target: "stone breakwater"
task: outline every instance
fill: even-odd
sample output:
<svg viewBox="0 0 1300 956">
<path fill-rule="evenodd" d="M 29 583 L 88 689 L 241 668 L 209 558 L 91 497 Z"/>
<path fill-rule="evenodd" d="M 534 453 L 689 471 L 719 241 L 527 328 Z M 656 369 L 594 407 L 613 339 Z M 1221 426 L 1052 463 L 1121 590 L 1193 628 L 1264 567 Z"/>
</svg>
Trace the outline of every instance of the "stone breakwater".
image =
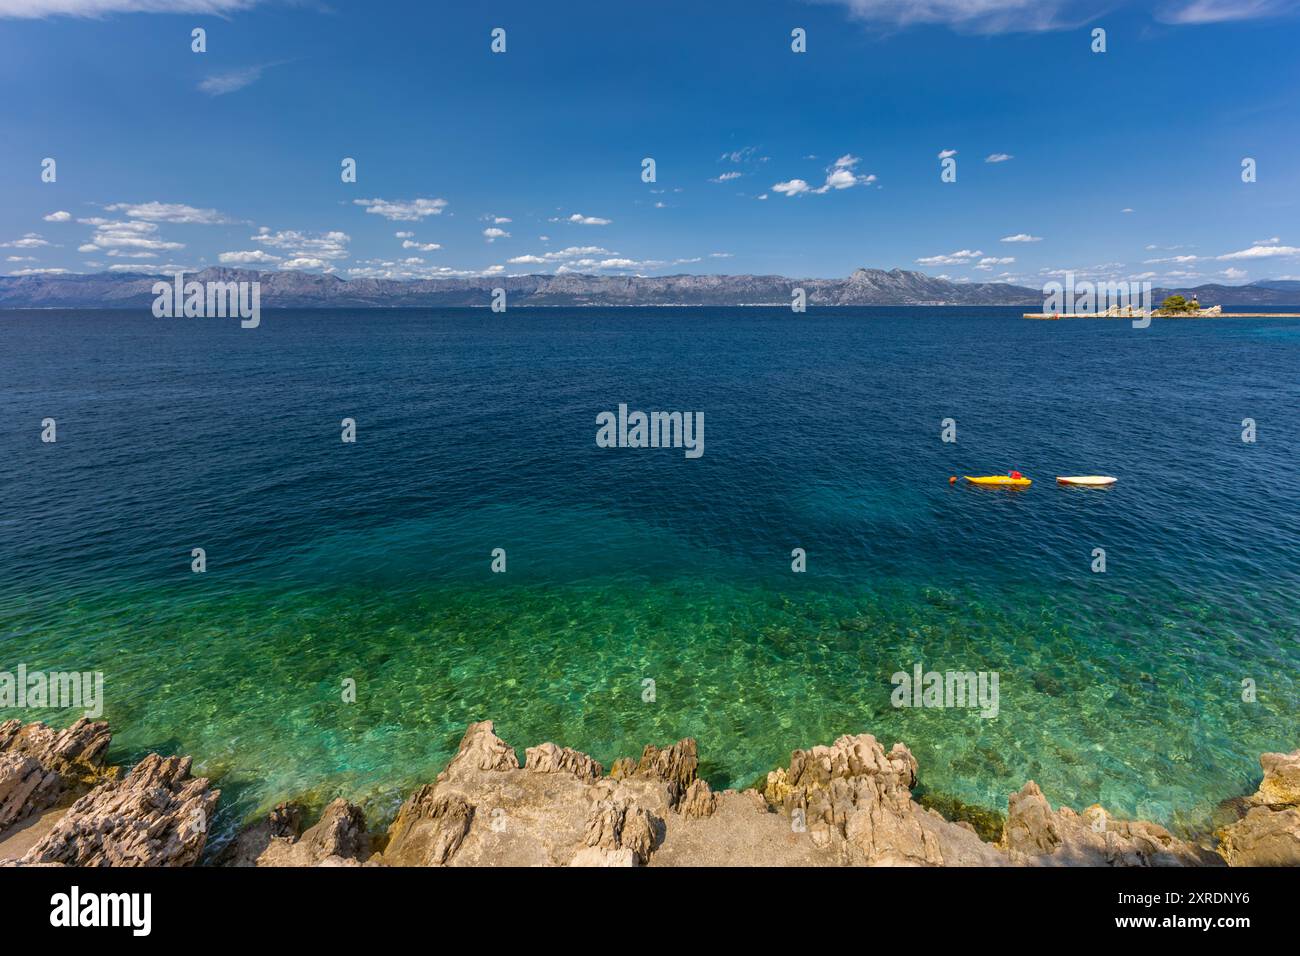
<svg viewBox="0 0 1300 956">
<path fill-rule="evenodd" d="M 639 759 L 621 758 L 608 769 L 581 752 L 547 743 L 526 749 L 522 767 L 514 748 L 496 736 L 490 720 L 470 725 L 444 772 L 408 796 L 387 830 L 372 830 L 360 808 L 339 798 L 309 827 L 299 804 L 284 803 L 205 857 L 207 827 L 221 795 L 206 779 L 192 777 L 190 758 L 150 755 L 124 774 L 103 762 L 110 739 L 108 724 L 82 719 L 63 731 L 12 721 L 0 724 L 0 865 L 181 866 L 204 862 L 225 866 L 632 866 L 644 865 L 1203 866 L 1300 865 L 1300 752 L 1262 755 L 1263 781 L 1255 795 L 1238 801 L 1240 816 L 1204 845 L 1179 839 L 1154 822 L 1118 820 L 1101 807 L 1054 809 L 1032 780 L 1010 797 L 1000 836 L 985 841 L 969 822 L 950 820 L 914 800 L 919 765 L 907 747 L 898 742 L 887 751 L 871 734 L 844 735 L 832 744 L 793 752 L 788 766 L 770 772 L 760 788 L 715 792 L 698 775 L 697 743 L 689 737 L 668 747 L 646 746 Z"/>
</svg>

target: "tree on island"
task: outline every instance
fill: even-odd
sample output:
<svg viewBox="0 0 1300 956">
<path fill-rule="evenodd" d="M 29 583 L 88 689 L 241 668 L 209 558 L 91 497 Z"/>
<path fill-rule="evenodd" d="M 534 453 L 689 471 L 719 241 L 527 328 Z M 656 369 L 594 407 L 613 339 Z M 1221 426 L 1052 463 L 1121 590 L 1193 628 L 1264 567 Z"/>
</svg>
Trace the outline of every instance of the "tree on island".
<svg viewBox="0 0 1300 956">
<path fill-rule="evenodd" d="M 1183 313 L 1199 311 L 1199 302 L 1195 299 L 1188 301 L 1182 294 L 1174 294 L 1165 298 L 1160 307 L 1160 311 L 1170 313 Z"/>
</svg>

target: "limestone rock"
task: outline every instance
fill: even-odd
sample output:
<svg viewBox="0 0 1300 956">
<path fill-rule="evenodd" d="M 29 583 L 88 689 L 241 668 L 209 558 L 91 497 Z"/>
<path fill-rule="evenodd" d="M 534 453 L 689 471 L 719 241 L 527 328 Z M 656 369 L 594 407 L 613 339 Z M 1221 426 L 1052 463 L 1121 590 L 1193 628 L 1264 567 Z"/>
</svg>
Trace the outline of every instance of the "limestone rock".
<svg viewBox="0 0 1300 956">
<path fill-rule="evenodd" d="M 41 723 L 21 724 L 17 719 L 0 723 L 0 752 L 15 752 L 34 758 L 47 769 L 68 776 L 86 775 L 93 778 L 103 770 L 104 754 L 112 740 L 107 723 L 81 718 L 64 730 L 56 731 Z"/>
<path fill-rule="evenodd" d="M 716 796 L 705 781 L 701 779 L 695 779 L 689 786 L 676 807 L 677 811 L 687 818 L 695 819 L 708 817 L 712 815 L 716 807 Z"/>
<path fill-rule="evenodd" d="M 490 720 L 471 724 L 462 738 L 457 754 L 443 773 L 450 777 L 475 771 L 500 771 L 518 769 L 519 765 L 515 750 L 494 734 L 494 724 Z"/>
<path fill-rule="evenodd" d="M 548 742 L 526 750 L 525 769 L 533 772 L 548 773 L 567 772 L 584 781 L 593 782 L 602 776 L 603 770 L 601 764 L 585 754 L 569 748 L 561 748 L 552 743 Z"/>
<path fill-rule="evenodd" d="M 17 753 L 0 751 L 0 831 L 38 810 L 49 806 L 55 802 L 62 787 L 61 777 L 53 771 L 47 771 L 36 759 Z"/>
<path fill-rule="evenodd" d="M 814 843 L 836 854 L 842 862 L 875 865 L 1006 865 L 1005 855 L 980 841 L 976 835 L 919 806 L 910 798 L 918 770 L 916 760 L 905 746 L 896 743 L 887 754 L 872 734 L 839 737 L 833 745 L 794 751 L 789 768 L 770 772 L 763 791 L 766 799 L 791 817 L 793 826 L 805 826 Z"/>
<path fill-rule="evenodd" d="M 0 832 L 30 815 L 52 806 L 76 792 L 110 775 L 104 768 L 103 757 L 111 739 L 107 724 L 82 718 L 64 730 L 56 731 L 41 723 L 22 724 L 15 719 L 0 724 Z"/>
<path fill-rule="evenodd" d="M 233 845 L 217 861 L 226 866 L 267 866 L 290 867 L 360 865 L 369 854 L 369 836 L 361 809 L 339 798 L 327 806 L 318 822 L 304 833 L 301 829 L 302 808 L 295 804 L 280 804 L 263 820 L 242 832 Z"/>
<path fill-rule="evenodd" d="M 696 741 L 692 738 L 686 738 L 667 748 L 659 748 L 653 745 L 646 745 L 635 772 L 635 776 L 646 776 L 660 779 L 668 784 L 671 804 L 675 807 L 696 777 L 698 766 L 698 754 Z"/>
<path fill-rule="evenodd" d="M 1230 866 L 1300 866 L 1300 749 L 1289 754 L 1265 753 L 1259 759 L 1265 775 L 1256 793 L 1246 801 L 1249 808 L 1242 819 L 1218 830 L 1219 852 Z"/>
<path fill-rule="evenodd" d="M 609 773 L 609 777 L 616 780 L 628 778 L 636 773 L 637 765 L 637 761 L 632 758 L 627 757 L 623 757 L 615 760 L 610 769 Z"/>
<path fill-rule="evenodd" d="M 1255 805 L 1281 807 L 1300 806 L 1300 748 L 1288 754 L 1274 753 L 1266 753 L 1260 756 L 1260 763 L 1264 773 L 1264 778 L 1252 801 Z"/>
<path fill-rule="evenodd" d="M 1240 821 L 1218 831 L 1220 840 L 1219 851 L 1230 866 L 1300 866 L 1300 808 L 1292 807 L 1277 809 L 1269 807 L 1252 807 Z"/>
<path fill-rule="evenodd" d="M 649 860 L 657 840 L 658 821 L 643 809 L 617 797 L 608 797 L 593 805 L 583 841 L 586 848 L 604 851 L 601 859 L 625 850 L 631 853 L 635 863 L 642 864 Z M 598 856 L 580 851 L 571 865 L 611 865 L 607 862 L 597 862 Z M 625 865 L 626 853 L 619 855 L 620 862 L 612 865 Z"/>
<path fill-rule="evenodd" d="M 104 783 L 76 801 L 50 832 L 22 858 L 22 864 L 61 863 L 77 866 L 180 866 L 196 864 L 203 851 L 208 826 L 220 794 L 210 789 L 208 779 L 190 777 L 191 760 L 187 757 L 162 757 L 153 753 L 141 761 L 123 780 Z"/>
<path fill-rule="evenodd" d="M 382 857 L 386 865 L 409 866 L 444 866 L 460 848 L 475 815 L 475 808 L 459 795 L 439 793 L 438 786 L 424 785 L 403 804 L 396 819 L 389 830 L 389 843 Z M 486 728 L 491 732 L 490 722 Z"/>
<path fill-rule="evenodd" d="M 276 841 L 296 842 L 302 834 L 302 807 L 295 803 L 280 803 L 267 816 L 242 830 L 232 842 L 223 849 L 216 859 L 217 865 L 235 867 L 250 867 L 258 865 L 258 861 Z"/>
<path fill-rule="evenodd" d="M 1079 814 L 1067 807 L 1054 811 L 1036 784 L 1030 780 L 1018 793 L 1011 795 L 1002 844 L 1017 863 L 1053 866 L 1186 866 L 1217 865 L 1218 858 L 1207 850 L 1177 838 L 1159 825 L 1144 821 L 1126 821 L 1111 816 L 1102 807 L 1095 805 Z"/>
</svg>

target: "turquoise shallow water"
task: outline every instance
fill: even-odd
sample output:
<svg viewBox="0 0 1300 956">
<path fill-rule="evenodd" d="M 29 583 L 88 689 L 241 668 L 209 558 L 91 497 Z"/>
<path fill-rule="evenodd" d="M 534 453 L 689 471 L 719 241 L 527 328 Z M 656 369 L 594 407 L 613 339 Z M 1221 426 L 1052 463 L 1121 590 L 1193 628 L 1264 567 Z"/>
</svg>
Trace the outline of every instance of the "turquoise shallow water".
<svg viewBox="0 0 1300 956">
<path fill-rule="evenodd" d="M 150 749 L 189 753 L 225 790 L 222 827 L 287 797 L 353 797 L 381 816 L 446 762 L 467 722 L 489 716 L 517 748 L 552 739 L 610 762 L 647 744 L 697 736 L 705 775 L 716 785 L 747 785 L 799 747 L 866 730 L 915 750 L 925 788 L 995 809 L 1031 776 L 1056 803 L 1105 805 L 1186 828 L 1202 827 L 1218 802 L 1253 788 L 1259 751 L 1300 746 L 1295 445 L 1286 420 L 1296 406 L 1300 327 L 1279 322 L 1171 324 L 1140 332 L 1122 323 L 1024 323 L 1007 310 L 836 310 L 796 322 L 778 310 L 651 310 L 526 313 L 491 322 L 471 312 L 269 313 L 256 334 L 205 322 L 166 324 L 124 313 L 9 313 L 0 317 L 5 342 L 0 570 L 0 668 L 103 670 L 116 759 L 131 760 Z M 693 462 L 672 451 L 597 450 L 594 414 L 624 401 L 638 408 L 704 410 L 707 453 Z M 999 672 L 1000 713 L 891 707 L 889 676 L 918 662 L 930 669 Z M 948 486 L 947 476 L 1016 467 L 1039 480 L 1023 494 Z M 1109 493 L 1057 488 L 1053 474 L 1101 471 L 1122 477 Z M 356 446 L 337 440 L 344 414 L 360 422 Z M 40 419 L 59 419 L 59 443 L 39 443 Z M 808 574 L 789 573 L 791 547 L 808 549 Z M 209 572 L 189 573 L 192 546 L 208 548 Z M 507 548 L 509 572 L 489 573 L 491 548 Z M 939 442 L 939 421 L 957 418 L 958 443 Z M 70 721 L 69 713 L 0 711 L 0 715 Z M 1244 416 L 1259 422 L 1259 443 L 1239 441 Z M 1095 546 L 1107 548 L 1107 573 L 1089 571 Z M 340 700 L 343 679 L 358 681 L 357 703 Z M 1241 700 L 1242 679 L 1257 681 L 1258 700 Z M 642 701 L 644 679 L 655 680 L 656 700 Z"/>
</svg>

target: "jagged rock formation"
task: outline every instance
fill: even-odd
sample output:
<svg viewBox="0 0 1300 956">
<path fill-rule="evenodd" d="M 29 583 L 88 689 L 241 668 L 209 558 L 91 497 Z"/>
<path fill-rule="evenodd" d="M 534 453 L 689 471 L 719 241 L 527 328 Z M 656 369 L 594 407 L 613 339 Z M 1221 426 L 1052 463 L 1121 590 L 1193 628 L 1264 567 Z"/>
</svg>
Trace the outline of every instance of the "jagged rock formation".
<svg viewBox="0 0 1300 956">
<path fill-rule="evenodd" d="M 370 838 L 362 809 L 342 799 L 336 799 L 327 806 L 316 824 L 304 832 L 302 828 L 303 809 L 299 804 L 286 803 L 278 804 L 266 818 L 244 830 L 218 857 L 219 865 L 238 867 L 329 866 L 356 866 L 364 862 L 370 852 Z"/>
<path fill-rule="evenodd" d="M 207 829 L 219 797 L 219 791 L 210 790 L 207 779 L 189 777 L 191 761 L 188 757 L 162 757 L 153 753 L 141 761 L 123 780 L 104 783 L 76 801 L 50 832 L 20 860 L 22 864 L 60 863 L 75 866 L 190 866 L 199 860 L 206 841 Z"/>
<path fill-rule="evenodd" d="M 568 748 L 561 748 L 549 742 L 526 750 L 525 770 L 545 773 L 570 773 L 582 780 L 593 782 L 603 775 L 603 768 L 599 763 L 587 755 Z"/>
<path fill-rule="evenodd" d="M 1220 865 L 1221 861 L 1213 852 L 1178 839 L 1157 824 L 1141 821 L 1124 821 L 1112 817 L 1097 804 L 1078 814 L 1066 807 L 1054 812 L 1038 786 L 1030 781 L 1018 793 L 1011 795 L 1002 844 L 1010 853 L 1013 861 L 1050 866 L 1191 866 Z"/>
<path fill-rule="evenodd" d="M 887 751 L 871 734 L 844 735 L 831 744 L 793 752 L 788 766 L 769 772 L 760 790 L 714 792 L 699 776 L 696 741 L 645 747 L 639 759 L 618 758 L 607 773 L 589 755 L 548 742 L 528 749 L 522 767 L 515 751 L 486 721 L 469 725 L 456 755 L 437 778 L 411 794 L 384 835 L 371 834 L 361 809 L 339 798 L 328 805 L 315 825 L 304 831 L 302 806 L 286 802 L 243 831 L 211 861 L 226 866 L 670 866 L 674 865 L 1167 866 L 1246 865 L 1300 865 L 1300 753 L 1263 755 L 1264 780 L 1242 819 L 1220 830 L 1219 852 L 1177 838 L 1155 823 L 1115 819 L 1101 807 L 1054 809 L 1032 780 L 1011 797 L 999 840 L 986 843 L 968 821 L 951 821 L 913 799 L 919 765 L 907 747 L 897 742 Z M 219 793 L 189 774 L 189 758 L 147 756 L 122 780 L 110 779 L 76 801 L 20 860 L 23 865 L 189 865 L 199 861 Z M 108 727 L 81 721 L 62 732 L 10 722 L 0 726 L 0 809 L 17 813 L 49 796 L 48 774 L 58 783 L 84 773 L 102 777 Z"/>
<path fill-rule="evenodd" d="M 1256 793 L 1246 801 L 1249 808 L 1242 819 L 1218 830 L 1219 851 L 1231 866 L 1300 866 L 1300 748 L 1288 754 L 1266 753 L 1259 758 L 1265 776 Z"/>
<path fill-rule="evenodd" d="M 32 814 L 55 805 L 72 794 L 109 775 L 104 765 L 104 756 L 111 739 L 107 723 L 81 718 L 68 728 L 57 732 L 42 723 L 23 725 L 15 719 L 0 724 L 0 833 Z"/>
<path fill-rule="evenodd" d="M 873 865 L 1006 865 L 1006 855 L 981 841 L 971 828 L 946 821 L 939 814 L 921 807 L 911 799 L 911 789 L 916 784 L 917 762 L 905 745 L 895 744 L 888 754 L 872 735 L 842 736 L 833 745 L 794 751 L 789 768 L 769 773 L 763 792 L 768 802 L 790 816 L 794 826 L 805 826 L 814 844 L 833 853 L 841 863 Z"/>
</svg>

